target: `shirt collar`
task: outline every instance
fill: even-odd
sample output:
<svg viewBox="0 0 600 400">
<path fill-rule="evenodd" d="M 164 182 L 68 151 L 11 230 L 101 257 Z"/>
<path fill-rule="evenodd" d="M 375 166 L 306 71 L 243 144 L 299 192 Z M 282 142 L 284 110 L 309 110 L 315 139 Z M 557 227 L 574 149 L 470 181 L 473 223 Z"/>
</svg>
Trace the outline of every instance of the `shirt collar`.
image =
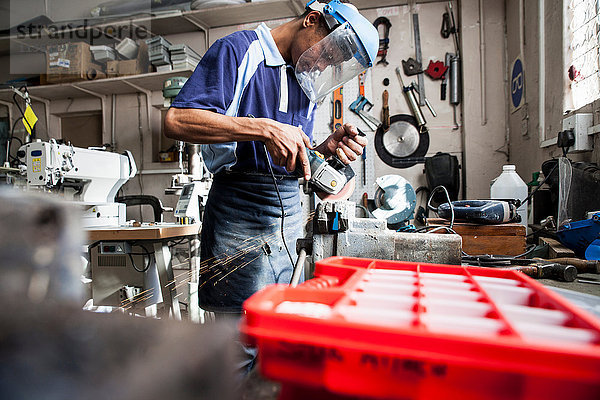
<svg viewBox="0 0 600 400">
<path fill-rule="evenodd" d="M 271 34 L 270 29 L 265 23 L 261 23 L 256 29 L 256 32 L 265 57 L 265 64 L 268 66 L 278 66 L 285 65 L 286 63 L 279 51 L 277 46 Z"/>
</svg>

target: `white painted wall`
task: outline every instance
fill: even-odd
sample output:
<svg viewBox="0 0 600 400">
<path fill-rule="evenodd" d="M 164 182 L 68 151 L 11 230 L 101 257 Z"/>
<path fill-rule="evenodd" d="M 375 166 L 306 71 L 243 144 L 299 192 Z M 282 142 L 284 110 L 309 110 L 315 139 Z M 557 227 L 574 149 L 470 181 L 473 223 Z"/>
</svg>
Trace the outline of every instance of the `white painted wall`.
<svg viewBox="0 0 600 400">
<path fill-rule="evenodd" d="M 539 60 L 539 15 L 538 0 L 521 0 L 524 8 L 520 9 L 519 0 L 506 0 L 507 42 L 507 55 L 510 63 L 523 51 L 522 57 L 525 67 L 525 106 L 519 110 L 510 114 L 510 162 L 515 164 L 521 176 L 528 182 L 532 172 L 539 171 L 543 162 L 548 159 L 562 155 L 562 150 L 554 146 L 540 149 L 539 79 L 540 75 Z M 546 137 L 555 137 L 560 130 L 563 117 L 563 91 L 565 74 L 563 58 L 562 37 L 563 24 L 562 9 L 562 0 L 546 0 L 545 5 L 546 47 L 543 73 L 545 77 L 545 125 Z M 595 135 L 594 152 L 570 154 L 570 158 L 575 161 L 584 161 L 600 163 L 600 135 Z M 578 111 L 594 112 L 594 124 L 600 124 L 600 100 Z M 524 21 L 522 32 L 524 37 L 520 37 L 520 19 Z"/>
</svg>

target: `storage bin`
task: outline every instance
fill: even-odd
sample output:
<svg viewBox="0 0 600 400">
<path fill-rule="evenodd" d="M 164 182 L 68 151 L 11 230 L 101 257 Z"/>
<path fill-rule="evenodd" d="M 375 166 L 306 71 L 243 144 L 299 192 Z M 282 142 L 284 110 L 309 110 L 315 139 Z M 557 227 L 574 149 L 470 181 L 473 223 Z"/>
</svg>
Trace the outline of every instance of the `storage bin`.
<svg viewBox="0 0 600 400">
<path fill-rule="evenodd" d="M 336 257 L 316 262 L 315 278 L 293 288 L 286 285 L 272 285 L 255 294 L 244 303 L 245 314 L 240 326 L 244 339 L 259 348 L 261 370 L 265 377 L 282 382 L 281 399 L 512 399 L 600 399 L 600 321 L 542 285 L 519 272 L 496 269 Z"/>
</svg>

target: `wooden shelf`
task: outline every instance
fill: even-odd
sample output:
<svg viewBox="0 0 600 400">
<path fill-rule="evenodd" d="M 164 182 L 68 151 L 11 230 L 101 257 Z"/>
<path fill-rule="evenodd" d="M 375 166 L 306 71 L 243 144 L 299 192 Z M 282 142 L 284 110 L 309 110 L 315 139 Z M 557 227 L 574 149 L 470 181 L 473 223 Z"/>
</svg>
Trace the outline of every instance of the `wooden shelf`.
<svg viewBox="0 0 600 400">
<path fill-rule="evenodd" d="M 83 28 L 77 28 L 51 33 L 56 37 L 64 33 L 66 38 L 77 37 L 76 32 L 95 30 L 110 26 L 117 28 L 121 26 L 136 26 L 145 27 L 151 35 L 168 35 L 258 22 L 295 17 L 303 13 L 305 0 L 266 0 L 262 1 L 233 5 L 222 6 L 206 9 L 186 11 L 177 10 L 171 11 L 165 11 L 149 14 L 126 17 L 108 17 L 95 23 Z M 49 38 L 47 34 L 36 40 L 19 38 L 15 35 L 0 37 L 0 56 L 10 54 L 11 48 L 11 43 L 42 50 L 49 43 L 59 44 L 61 40 Z M 392 6 L 408 5 L 408 0 L 353 0 L 353 4 L 360 9 L 368 9 Z M 96 40 L 93 44 L 102 44 L 113 39 L 104 38 Z M 440 0 L 417 0 L 416 3 L 428 3 Z M 64 42 L 73 41 L 65 38 Z M 55 24 L 60 25 L 61 21 Z M 90 16 L 89 20 L 93 20 Z"/>
<path fill-rule="evenodd" d="M 160 73 L 149 73 L 145 74 L 102 79 L 89 81 L 82 81 L 70 83 L 54 84 L 28 87 L 29 95 L 48 100 L 88 97 L 91 95 L 83 90 L 94 92 L 99 95 L 126 94 L 138 93 L 138 89 L 126 83 L 128 82 L 145 90 L 154 91 L 161 90 L 164 81 L 172 77 L 181 76 L 190 77 L 193 71 L 189 70 L 179 70 Z M 13 92 L 9 89 L 2 89 L 0 92 L 0 100 L 8 102 L 12 101 Z M 77 89 L 81 88 L 85 90 Z"/>
</svg>

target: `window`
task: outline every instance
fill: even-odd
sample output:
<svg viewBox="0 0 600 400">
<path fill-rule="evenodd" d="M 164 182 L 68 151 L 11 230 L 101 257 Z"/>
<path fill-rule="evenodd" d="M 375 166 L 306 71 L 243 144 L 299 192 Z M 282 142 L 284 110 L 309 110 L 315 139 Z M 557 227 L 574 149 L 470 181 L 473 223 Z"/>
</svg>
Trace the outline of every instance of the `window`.
<svg viewBox="0 0 600 400">
<path fill-rule="evenodd" d="M 599 50 L 600 34 L 600 0 L 564 0 L 565 64 L 567 75 L 564 105 L 565 110 L 576 110 L 600 98 L 600 54 Z"/>
</svg>

